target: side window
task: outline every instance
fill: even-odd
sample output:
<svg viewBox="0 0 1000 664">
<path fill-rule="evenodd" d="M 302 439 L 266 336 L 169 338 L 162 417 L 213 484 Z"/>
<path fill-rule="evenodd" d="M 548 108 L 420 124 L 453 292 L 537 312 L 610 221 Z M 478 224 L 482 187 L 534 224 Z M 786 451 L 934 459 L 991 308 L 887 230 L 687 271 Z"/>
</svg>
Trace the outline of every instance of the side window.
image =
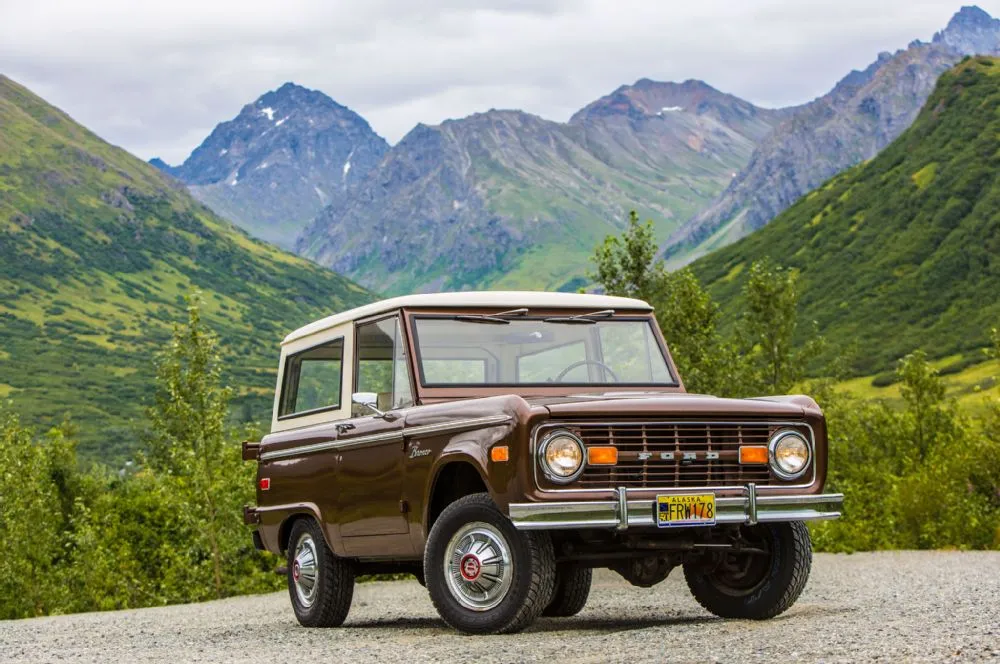
<svg viewBox="0 0 1000 664">
<path fill-rule="evenodd" d="M 383 410 L 407 407 L 413 404 L 410 382 L 408 358 L 401 338 L 399 322 L 397 316 L 357 326 L 357 392 L 373 392 L 378 395 L 377 407 Z M 358 416 L 368 414 L 363 408 L 354 407 L 352 414 Z"/>
<path fill-rule="evenodd" d="M 342 337 L 332 341 L 286 357 L 279 417 L 292 416 L 316 410 L 338 408 L 341 402 L 343 357 L 344 341 Z"/>
</svg>

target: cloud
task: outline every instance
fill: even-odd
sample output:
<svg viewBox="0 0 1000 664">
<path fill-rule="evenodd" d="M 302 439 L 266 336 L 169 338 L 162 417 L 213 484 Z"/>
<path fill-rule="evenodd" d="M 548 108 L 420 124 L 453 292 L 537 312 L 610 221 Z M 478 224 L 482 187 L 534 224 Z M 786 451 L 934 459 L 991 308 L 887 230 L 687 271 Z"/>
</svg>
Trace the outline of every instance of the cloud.
<svg viewBox="0 0 1000 664">
<path fill-rule="evenodd" d="M 365 116 L 377 131 L 394 143 L 418 122 L 432 124 L 491 108 L 520 108 L 554 120 L 565 120 L 578 108 L 621 85 L 645 77 L 661 80 L 703 79 L 716 87 L 767 107 L 800 103 L 822 94 L 851 69 L 867 66 L 880 51 L 901 48 L 914 38 L 929 39 L 960 6 L 935 0 L 882 0 L 875 10 L 869 1 L 845 0 L 820 4 L 798 0 L 700 0 L 694 3 L 642 0 L 459 0 L 332 2 L 297 0 L 177 0 L 170 2 L 122 0 L 0 2 L 0 71 L 25 84 L 104 137 L 144 158 L 159 155 L 174 164 L 184 159 L 218 122 L 234 117 L 243 105 L 288 80 L 321 90 Z M 996 16 L 1000 0 L 980 4 Z"/>
</svg>

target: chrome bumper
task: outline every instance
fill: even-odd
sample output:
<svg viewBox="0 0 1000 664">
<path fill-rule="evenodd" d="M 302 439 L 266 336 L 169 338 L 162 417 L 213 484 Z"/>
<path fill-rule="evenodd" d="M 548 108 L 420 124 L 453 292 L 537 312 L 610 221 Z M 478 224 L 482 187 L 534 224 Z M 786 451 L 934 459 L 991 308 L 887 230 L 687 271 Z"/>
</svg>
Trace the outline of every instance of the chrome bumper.
<svg viewBox="0 0 1000 664">
<path fill-rule="evenodd" d="M 514 503 L 509 506 L 510 518 L 516 528 L 523 530 L 549 530 L 556 529 L 603 528 L 624 530 L 630 527 L 656 527 L 654 516 L 655 499 L 633 499 L 628 497 L 629 489 L 617 488 L 617 500 L 597 501 Z M 741 497 L 716 497 L 716 524 L 753 524 L 759 523 L 834 519 L 841 516 L 840 508 L 843 502 L 843 494 L 797 495 L 759 495 L 755 484 L 747 484 Z M 682 494 L 675 489 L 663 493 Z"/>
</svg>

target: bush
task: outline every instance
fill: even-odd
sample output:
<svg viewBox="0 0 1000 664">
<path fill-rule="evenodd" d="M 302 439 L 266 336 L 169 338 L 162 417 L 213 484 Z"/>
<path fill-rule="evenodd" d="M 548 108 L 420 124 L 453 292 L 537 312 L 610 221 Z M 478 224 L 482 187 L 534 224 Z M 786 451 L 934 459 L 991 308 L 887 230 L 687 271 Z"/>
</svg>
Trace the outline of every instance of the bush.
<svg viewBox="0 0 1000 664">
<path fill-rule="evenodd" d="M 812 527 L 818 550 L 841 551 L 884 549 L 972 548 L 977 549 L 1000 548 L 1000 445 L 1000 404 L 991 404 L 986 418 L 975 422 L 961 412 L 954 400 L 946 399 L 939 375 L 920 353 L 904 357 L 897 372 L 906 408 L 898 410 L 878 401 L 867 401 L 833 392 L 826 386 L 819 386 L 817 394 L 827 416 L 830 439 L 830 470 L 827 489 L 845 493 L 844 518 Z"/>
<path fill-rule="evenodd" d="M 77 461 L 73 427 L 64 425 L 39 438 L 13 415 L 0 413 L 0 579 L 0 619 L 79 611 L 116 609 L 201 600 L 278 589 L 283 581 L 271 572 L 277 563 L 273 556 L 255 551 L 240 517 L 241 505 L 253 502 L 253 467 L 242 462 L 238 441 L 245 433 L 228 426 L 230 391 L 220 385 L 220 354 L 215 336 L 200 321 L 198 300 L 191 300 L 187 324 L 177 327 L 171 343 L 158 360 L 159 399 L 149 414 L 155 436 L 150 440 L 151 458 L 136 471 L 113 473 L 102 467 L 82 469 Z"/>
</svg>

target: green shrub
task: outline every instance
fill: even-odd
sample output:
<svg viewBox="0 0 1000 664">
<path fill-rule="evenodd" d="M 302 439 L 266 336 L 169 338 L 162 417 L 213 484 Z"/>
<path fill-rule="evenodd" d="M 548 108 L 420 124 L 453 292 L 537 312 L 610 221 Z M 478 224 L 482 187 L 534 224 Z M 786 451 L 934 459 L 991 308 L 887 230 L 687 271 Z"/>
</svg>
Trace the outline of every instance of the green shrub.
<svg viewBox="0 0 1000 664">
<path fill-rule="evenodd" d="M 878 401 L 868 401 L 831 392 L 826 386 L 819 386 L 818 397 L 826 413 L 830 438 L 830 470 L 827 489 L 845 493 L 844 518 L 812 527 L 818 550 L 841 551 L 920 548 L 1000 549 L 1000 431 L 1000 403 L 989 404 L 987 417 L 975 422 L 961 412 L 953 400 L 946 399 L 940 377 L 922 354 L 916 352 L 901 361 L 897 373 L 906 408 L 898 410 Z"/>
</svg>

